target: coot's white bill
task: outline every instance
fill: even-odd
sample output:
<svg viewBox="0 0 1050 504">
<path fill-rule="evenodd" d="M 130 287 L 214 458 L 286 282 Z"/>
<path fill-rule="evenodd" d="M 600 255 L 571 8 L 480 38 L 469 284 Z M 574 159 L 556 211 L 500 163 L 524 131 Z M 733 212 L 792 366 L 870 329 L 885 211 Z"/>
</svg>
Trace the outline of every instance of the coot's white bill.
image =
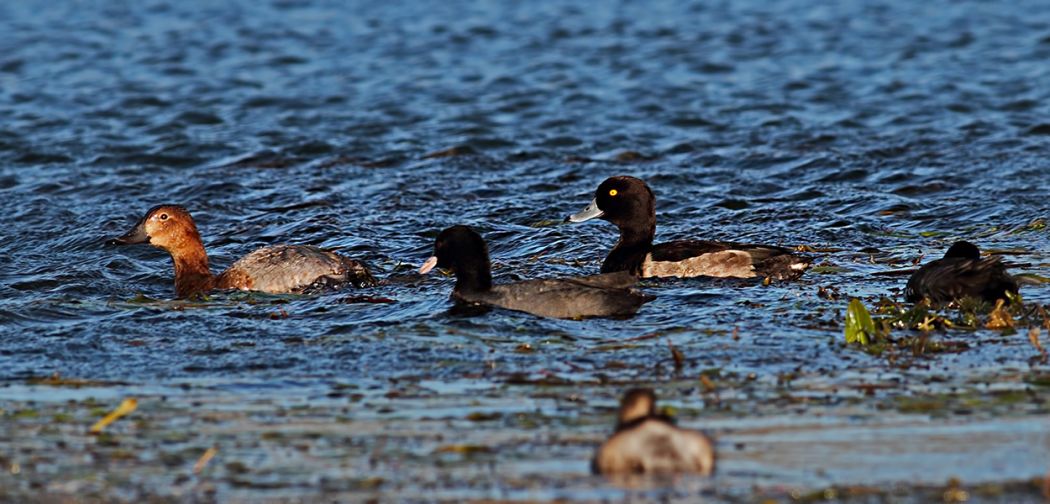
<svg viewBox="0 0 1050 504">
<path fill-rule="evenodd" d="M 437 256 L 432 256 L 426 260 L 420 268 L 419 271 L 420 274 L 426 274 L 430 271 L 437 265 L 438 261 Z"/>
</svg>

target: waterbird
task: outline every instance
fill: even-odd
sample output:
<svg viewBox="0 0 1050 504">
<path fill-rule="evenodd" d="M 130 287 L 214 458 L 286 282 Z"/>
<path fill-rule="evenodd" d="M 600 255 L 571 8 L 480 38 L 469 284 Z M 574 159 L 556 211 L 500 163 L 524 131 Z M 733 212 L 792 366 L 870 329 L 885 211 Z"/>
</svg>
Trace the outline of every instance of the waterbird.
<svg viewBox="0 0 1050 504">
<path fill-rule="evenodd" d="M 108 242 L 118 245 L 148 244 L 169 252 L 174 264 L 176 296 L 181 299 L 195 296 L 217 289 L 232 289 L 270 293 L 303 293 L 325 288 L 334 288 L 349 284 L 359 287 L 373 286 L 377 282 L 366 266 L 361 262 L 315 246 L 297 245 L 276 245 L 258 249 L 240 259 L 219 275 L 212 274 L 204 247 L 193 218 L 184 207 L 172 204 L 161 204 L 150 209 L 126 233 Z"/>
<path fill-rule="evenodd" d="M 600 183 L 590 204 L 581 211 L 565 218 L 565 222 L 578 223 L 598 218 L 611 222 L 618 227 L 620 234 L 619 240 L 601 265 L 601 273 L 626 271 L 641 277 L 695 277 L 699 276 L 748 278 L 759 277 L 774 280 L 788 280 L 798 278 L 810 266 L 810 261 L 783 247 L 700 240 L 682 240 L 653 244 L 656 229 L 655 200 L 652 190 L 643 180 L 629 176 L 613 176 Z"/>
<path fill-rule="evenodd" d="M 946 303 L 966 297 L 972 297 L 992 302 L 1001 299 L 1009 300 L 1007 294 L 1017 294 L 1019 289 L 1018 281 L 1007 272 L 999 257 L 993 256 L 982 259 L 979 248 L 972 243 L 965 241 L 957 241 L 949 248 L 943 258 L 928 262 L 918 269 L 908 280 L 905 291 L 905 299 L 909 302 L 918 302 L 925 298 L 934 303 Z"/>
<path fill-rule="evenodd" d="M 543 317 L 566 319 L 578 319 L 598 317 L 625 317 L 635 314 L 641 305 L 653 298 L 632 289 L 637 280 L 633 275 L 618 273 L 566 278 L 538 279 L 493 285 L 491 274 L 491 264 L 487 246 L 482 237 L 468 226 L 456 225 L 439 232 L 434 245 L 434 254 L 419 269 L 420 274 L 426 274 L 436 267 L 451 270 L 457 279 L 451 297 L 459 303 L 495 307 L 524 312 Z"/>
<path fill-rule="evenodd" d="M 609 475 L 652 474 L 665 475 L 684 473 L 694 473 L 707 476 L 713 472 L 715 464 L 715 451 L 711 440 L 701 432 L 677 427 L 672 418 L 656 412 L 656 394 L 649 388 L 636 388 L 626 392 L 621 400 L 615 432 L 599 446 L 592 460 L 592 469 L 596 474 Z"/>
</svg>

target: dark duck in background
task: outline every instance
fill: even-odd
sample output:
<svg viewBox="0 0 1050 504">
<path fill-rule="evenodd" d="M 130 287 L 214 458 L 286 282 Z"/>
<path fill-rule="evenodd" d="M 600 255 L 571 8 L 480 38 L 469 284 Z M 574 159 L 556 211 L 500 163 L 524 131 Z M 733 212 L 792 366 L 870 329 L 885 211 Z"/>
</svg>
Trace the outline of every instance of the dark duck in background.
<svg viewBox="0 0 1050 504">
<path fill-rule="evenodd" d="M 934 260 L 924 265 L 909 278 L 905 291 L 905 299 L 909 302 L 918 302 L 925 298 L 934 303 L 945 303 L 968 297 L 972 297 L 992 302 L 1001 299 L 1009 300 L 1006 293 L 1017 294 L 1019 287 L 1017 280 L 1007 272 L 999 257 L 989 257 L 982 259 L 978 247 L 970 242 L 960 241 L 953 244 L 941 259 Z"/>
<path fill-rule="evenodd" d="M 708 476 L 714 471 L 715 455 L 713 444 L 703 433 L 677 427 L 671 418 L 657 413 L 655 393 L 649 389 L 632 389 L 625 394 L 620 405 L 615 433 L 598 448 L 592 462 L 592 470 L 596 473 L 605 475 L 694 473 Z"/>
</svg>

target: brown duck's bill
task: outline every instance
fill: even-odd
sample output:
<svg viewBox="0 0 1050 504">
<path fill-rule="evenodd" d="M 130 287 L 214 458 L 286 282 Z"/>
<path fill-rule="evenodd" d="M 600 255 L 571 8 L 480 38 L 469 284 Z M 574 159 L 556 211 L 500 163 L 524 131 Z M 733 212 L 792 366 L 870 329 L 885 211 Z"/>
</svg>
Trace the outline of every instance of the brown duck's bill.
<svg viewBox="0 0 1050 504">
<path fill-rule="evenodd" d="M 118 237 L 111 239 L 108 243 L 115 245 L 123 245 L 148 243 L 150 239 L 145 230 L 145 224 L 144 220 L 140 220 L 134 227 L 124 234 Z"/>
<path fill-rule="evenodd" d="M 438 262 L 438 258 L 436 256 L 432 256 L 426 260 L 420 268 L 419 271 L 420 274 L 426 274 L 430 271 L 436 266 Z"/>
<path fill-rule="evenodd" d="M 598 206 L 596 198 L 586 207 L 586 208 L 579 212 L 566 217 L 565 222 L 578 223 L 587 221 L 596 218 L 603 217 L 604 213 Z"/>
</svg>

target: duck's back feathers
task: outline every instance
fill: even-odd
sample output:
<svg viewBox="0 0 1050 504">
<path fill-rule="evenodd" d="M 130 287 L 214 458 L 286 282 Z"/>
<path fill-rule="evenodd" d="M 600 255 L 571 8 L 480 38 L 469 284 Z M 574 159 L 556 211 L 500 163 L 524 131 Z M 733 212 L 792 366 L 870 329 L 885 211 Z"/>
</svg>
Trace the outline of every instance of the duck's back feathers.
<svg viewBox="0 0 1050 504">
<path fill-rule="evenodd" d="M 809 265 L 809 261 L 793 254 L 790 249 L 772 246 L 696 240 L 681 240 L 658 244 L 654 246 L 642 265 L 640 274 L 644 277 L 688 277 L 701 276 L 746 278 L 759 277 L 769 277 L 776 280 L 784 280 L 798 278 Z"/>
<path fill-rule="evenodd" d="M 326 288 L 352 284 L 358 287 L 375 285 L 376 281 L 365 266 L 360 262 L 314 246 L 278 245 L 259 249 L 238 260 L 216 279 L 216 288 L 251 290 L 272 293 L 301 293 Z"/>
<path fill-rule="evenodd" d="M 700 432 L 677 428 L 667 421 L 657 417 L 647 417 L 622 427 L 604 443 L 600 446 L 592 462 L 592 469 L 599 474 L 653 474 L 696 473 L 709 476 L 714 470 L 714 449 L 710 440 Z"/>
<path fill-rule="evenodd" d="M 731 249 L 733 244 L 715 241 L 695 240 L 676 240 L 678 241 L 665 242 L 653 246 L 651 253 L 651 259 L 654 261 L 666 261 L 673 262 L 685 260 L 702 255 L 723 252 Z"/>
<path fill-rule="evenodd" d="M 917 302 L 926 298 L 935 303 L 942 303 L 965 297 L 974 297 L 993 302 L 997 299 L 1006 297 L 1006 292 L 1018 293 L 1018 283 L 1008 272 L 998 257 L 979 259 L 947 256 L 926 264 L 910 277 L 905 290 L 905 297 L 908 302 Z"/>
<path fill-rule="evenodd" d="M 454 291 L 453 295 L 458 300 L 525 312 L 544 317 L 571 319 L 599 317 L 624 317 L 634 315 L 643 303 L 653 299 L 630 288 L 637 281 L 632 275 L 623 272 L 575 278 L 541 279 L 494 285 L 487 291 Z"/>
</svg>

